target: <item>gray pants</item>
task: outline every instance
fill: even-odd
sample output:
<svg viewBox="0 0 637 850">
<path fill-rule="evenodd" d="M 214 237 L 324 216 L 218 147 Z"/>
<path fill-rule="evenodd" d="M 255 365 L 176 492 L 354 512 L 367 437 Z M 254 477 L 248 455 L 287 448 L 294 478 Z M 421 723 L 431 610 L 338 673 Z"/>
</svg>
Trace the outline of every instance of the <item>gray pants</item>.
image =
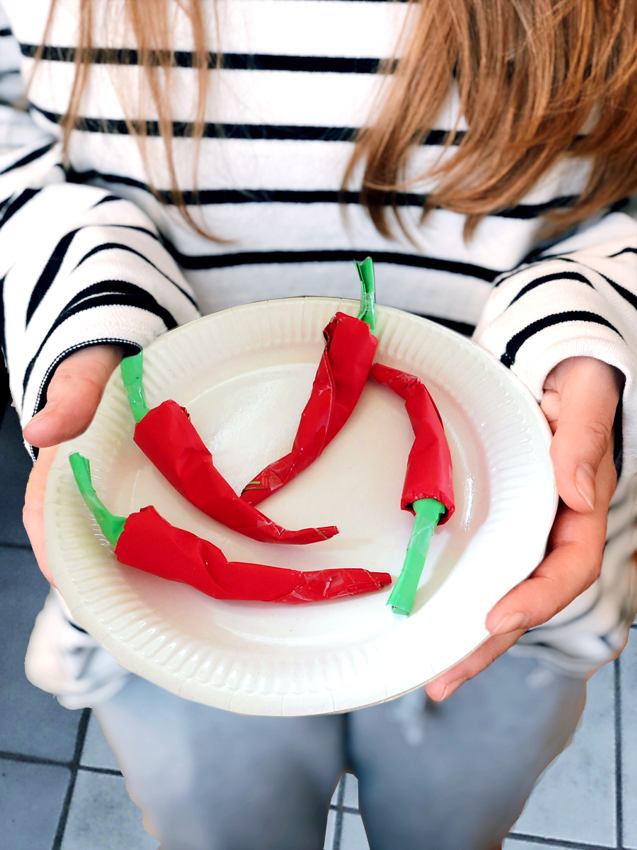
<svg viewBox="0 0 637 850">
<path fill-rule="evenodd" d="M 443 704 L 430 703 L 420 691 L 390 703 L 344 715 L 291 718 L 243 717 L 185 701 L 135 677 L 114 697 L 94 710 L 121 764 L 130 795 L 144 813 L 146 826 L 160 841 L 164 850 L 322 850 L 328 806 L 339 776 L 347 769 L 359 778 L 360 807 L 372 850 L 496 850 L 517 818 L 539 775 L 569 742 L 584 708 L 586 681 L 552 672 L 535 660 L 506 655 Z"/>
</svg>

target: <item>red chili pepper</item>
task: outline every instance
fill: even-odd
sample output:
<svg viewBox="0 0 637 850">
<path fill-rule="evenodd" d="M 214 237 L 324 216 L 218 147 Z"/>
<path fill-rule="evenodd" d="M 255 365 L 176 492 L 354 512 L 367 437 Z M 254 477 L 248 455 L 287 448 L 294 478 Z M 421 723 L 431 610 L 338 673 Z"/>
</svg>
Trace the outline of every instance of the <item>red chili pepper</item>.
<svg viewBox="0 0 637 850">
<path fill-rule="evenodd" d="M 170 580 L 184 582 L 217 599 L 240 600 L 254 600 L 294 604 L 355 595 L 377 590 L 391 582 L 391 577 L 385 573 L 372 573 L 362 569 L 332 569 L 304 571 L 244 562 L 229 562 L 220 549 L 211 543 L 185 530 L 174 527 L 161 517 L 153 507 L 147 507 L 128 517 L 122 534 L 115 549 L 116 556 L 121 562 Z"/>
<path fill-rule="evenodd" d="M 186 410 L 174 401 L 169 400 L 150 410 L 146 406 L 141 378 L 142 374 L 142 353 L 123 360 L 121 366 L 124 383 L 137 422 L 134 433 L 135 442 L 148 458 L 172 485 L 194 505 L 209 516 L 238 532 L 258 541 L 291 544 L 305 544 L 323 541 L 339 533 L 336 526 L 287 530 L 241 499 L 215 466 L 212 456 L 193 425 Z"/>
<path fill-rule="evenodd" d="M 401 507 L 414 513 L 413 504 L 422 499 L 435 499 L 444 506 L 445 512 L 438 524 L 446 523 L 455 512 L 451 457 L 440 413 L 425 386 L 416 376 L 376 362 L 372 368 L 371 373 L 375 380 L 389 388 L 405 400 L 405 405 L 415 436 L 414 442 L 408 458 L 401 502 Z"/>
<path fill-rule="evenodd" d="M 301 415 L 292 449 L 289 453 L 267 466 L 245 486 L 240 498 L 254 506 L 288 483 L 315 461 L 344 425 L 355 407 L 367 380 L 378 342 L 373 333 L 374 309 L 373 269 L 369 258 L 363 263 L 357 264 L 362 285 L 361 312 L 358 318 L 338 311 L 324 330 L 326 345 L 316 373 L 310 397 Z"/>
<path fill-rule="evenodd" d="M 378 590 L 391 582 L 390 574 L 357 569 L 333 569 L 306 571 L 242 562 L 230 562 L 216 545 L 185 530 L 172 526 L 152 507 L 145 507 L 125 518 L 112 515 L 100 501 L 92 485 L 88 460 L 76 452 L 69 458 L 75 479 L 86 503 L 114 548 L 115 555 L 121 563 L 169 580 L 185 583 L 216 599 L 279 602 L 293 604 L 350 596 Z"/>
</svg>

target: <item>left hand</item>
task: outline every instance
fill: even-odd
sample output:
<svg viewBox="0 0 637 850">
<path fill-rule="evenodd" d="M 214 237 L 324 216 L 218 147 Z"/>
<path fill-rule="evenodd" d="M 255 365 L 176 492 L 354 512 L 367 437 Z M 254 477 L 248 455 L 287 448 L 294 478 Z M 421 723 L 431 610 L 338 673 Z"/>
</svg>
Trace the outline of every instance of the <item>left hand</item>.
<svg viewBox="0 0 637 850">
<path fill-rule="evenodd" d="M 600 572 L 605 541 L 608 509 L 616 484 L 616 475 L 613 459 L 613 426 L 623 378 L 613 367 L 588 356 L 566 359 L 553 369 L 545 383 L 541 406 L 553 433 L 551 451 L 560 503 L 550 535 L 545 558 L 528 579 L 519 584 L 496 604 L 487 617 L 486 626 L 491 636 L 472 654 L 428 684 L 425 689 L 428 696 L 437 702 L 446 699 L 465 682 L 479 673 L 513 645 L 528 629 L 545 623 L 570 603 L 596 580 Z"/>
</svg>

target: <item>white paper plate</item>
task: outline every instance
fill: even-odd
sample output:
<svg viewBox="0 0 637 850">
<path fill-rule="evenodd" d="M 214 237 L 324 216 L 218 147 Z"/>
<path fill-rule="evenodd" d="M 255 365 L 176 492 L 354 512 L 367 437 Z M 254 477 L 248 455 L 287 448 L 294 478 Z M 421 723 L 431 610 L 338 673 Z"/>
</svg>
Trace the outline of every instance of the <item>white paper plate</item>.
<svg viewBox="0 0 637 850">
<path fill-rule="evenodd" d="M 455 516 L 435 535 L 413 614 L 408 618 L 396 616 L 386 604 L 390 590 L 355 598 L 298 606 L 216 601 L 186 587 L 119 565 L 84 506 L 73 481 L 66 457 L 78 449 L 90 458 L 97 490 L 112 511 L 124 515 L 151 503 L 172 523 L 215 541 L 231 559 L 309 568 L 354 566 L 399 573 L 413 518 L 399 508 L 405 464 L 414 436 L 402 402 L 389 391 L 370 382 L 346 427 L 311 468 L 260 507 L 287 528 L 336 523 L 342 532 L 330 541 L 309 546 L 281 546 L 259 543 L 234 533 L 198 512 L 163 479 L 132 442 L 133 422 L 117 371 L 111 379 L 90 430 L 59 452 L 48 483 L 45 512 L 48 554 L 55 580 L 75 619 L 126 668 L 183 697 L 228 710 L 262 715 L 297 715 L 343 711 L 383 701 L 420 686 L 464 657 L 486 639 L 485 616 L 494 603 L 538 565 L 558 500 L 548 451 L 550 432 L 533 397 L 499 364 L 469 341 L 437 325 L 397 310 L 380 308 L 378 360 L 424 378 L 441 411 L 452 451 L 457 507 Z M 238 490 L 263 466 L 288 450 L 323 348 L 322 329 L 337 308 L 355 314 L 357 303 L 326 298 L 297 298 L 248 305 L 214 314 L 160 337 L 145 353 L 145 386 L 150 407 L 170 397 L 185 405 L 221 471 Z"/>
</svg>

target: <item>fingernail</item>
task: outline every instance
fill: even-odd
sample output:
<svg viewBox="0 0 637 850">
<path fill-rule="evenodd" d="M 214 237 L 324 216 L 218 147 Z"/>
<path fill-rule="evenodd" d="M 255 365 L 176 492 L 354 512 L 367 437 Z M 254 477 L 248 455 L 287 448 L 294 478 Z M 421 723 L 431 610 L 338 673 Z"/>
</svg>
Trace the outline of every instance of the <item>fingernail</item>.
<svg viewBox="0 0 637 850">
<path fill-rule="evenodd" d="M 593 468 L 590 464 L 585 463 L 578 466 L 575 472 L 575 484 L 578 491 L 592 511 L 595 506 L 595 477 Z"/>
<path fill-rule="evenodd" d="M 506 634 L 525 627 L 528 621 L 528 615 L 520 612 L 503 616 L 500 620 L 496 622 L 495 626 L 490 629 L 490 634 L 495 635 Z"/>
</svg>

